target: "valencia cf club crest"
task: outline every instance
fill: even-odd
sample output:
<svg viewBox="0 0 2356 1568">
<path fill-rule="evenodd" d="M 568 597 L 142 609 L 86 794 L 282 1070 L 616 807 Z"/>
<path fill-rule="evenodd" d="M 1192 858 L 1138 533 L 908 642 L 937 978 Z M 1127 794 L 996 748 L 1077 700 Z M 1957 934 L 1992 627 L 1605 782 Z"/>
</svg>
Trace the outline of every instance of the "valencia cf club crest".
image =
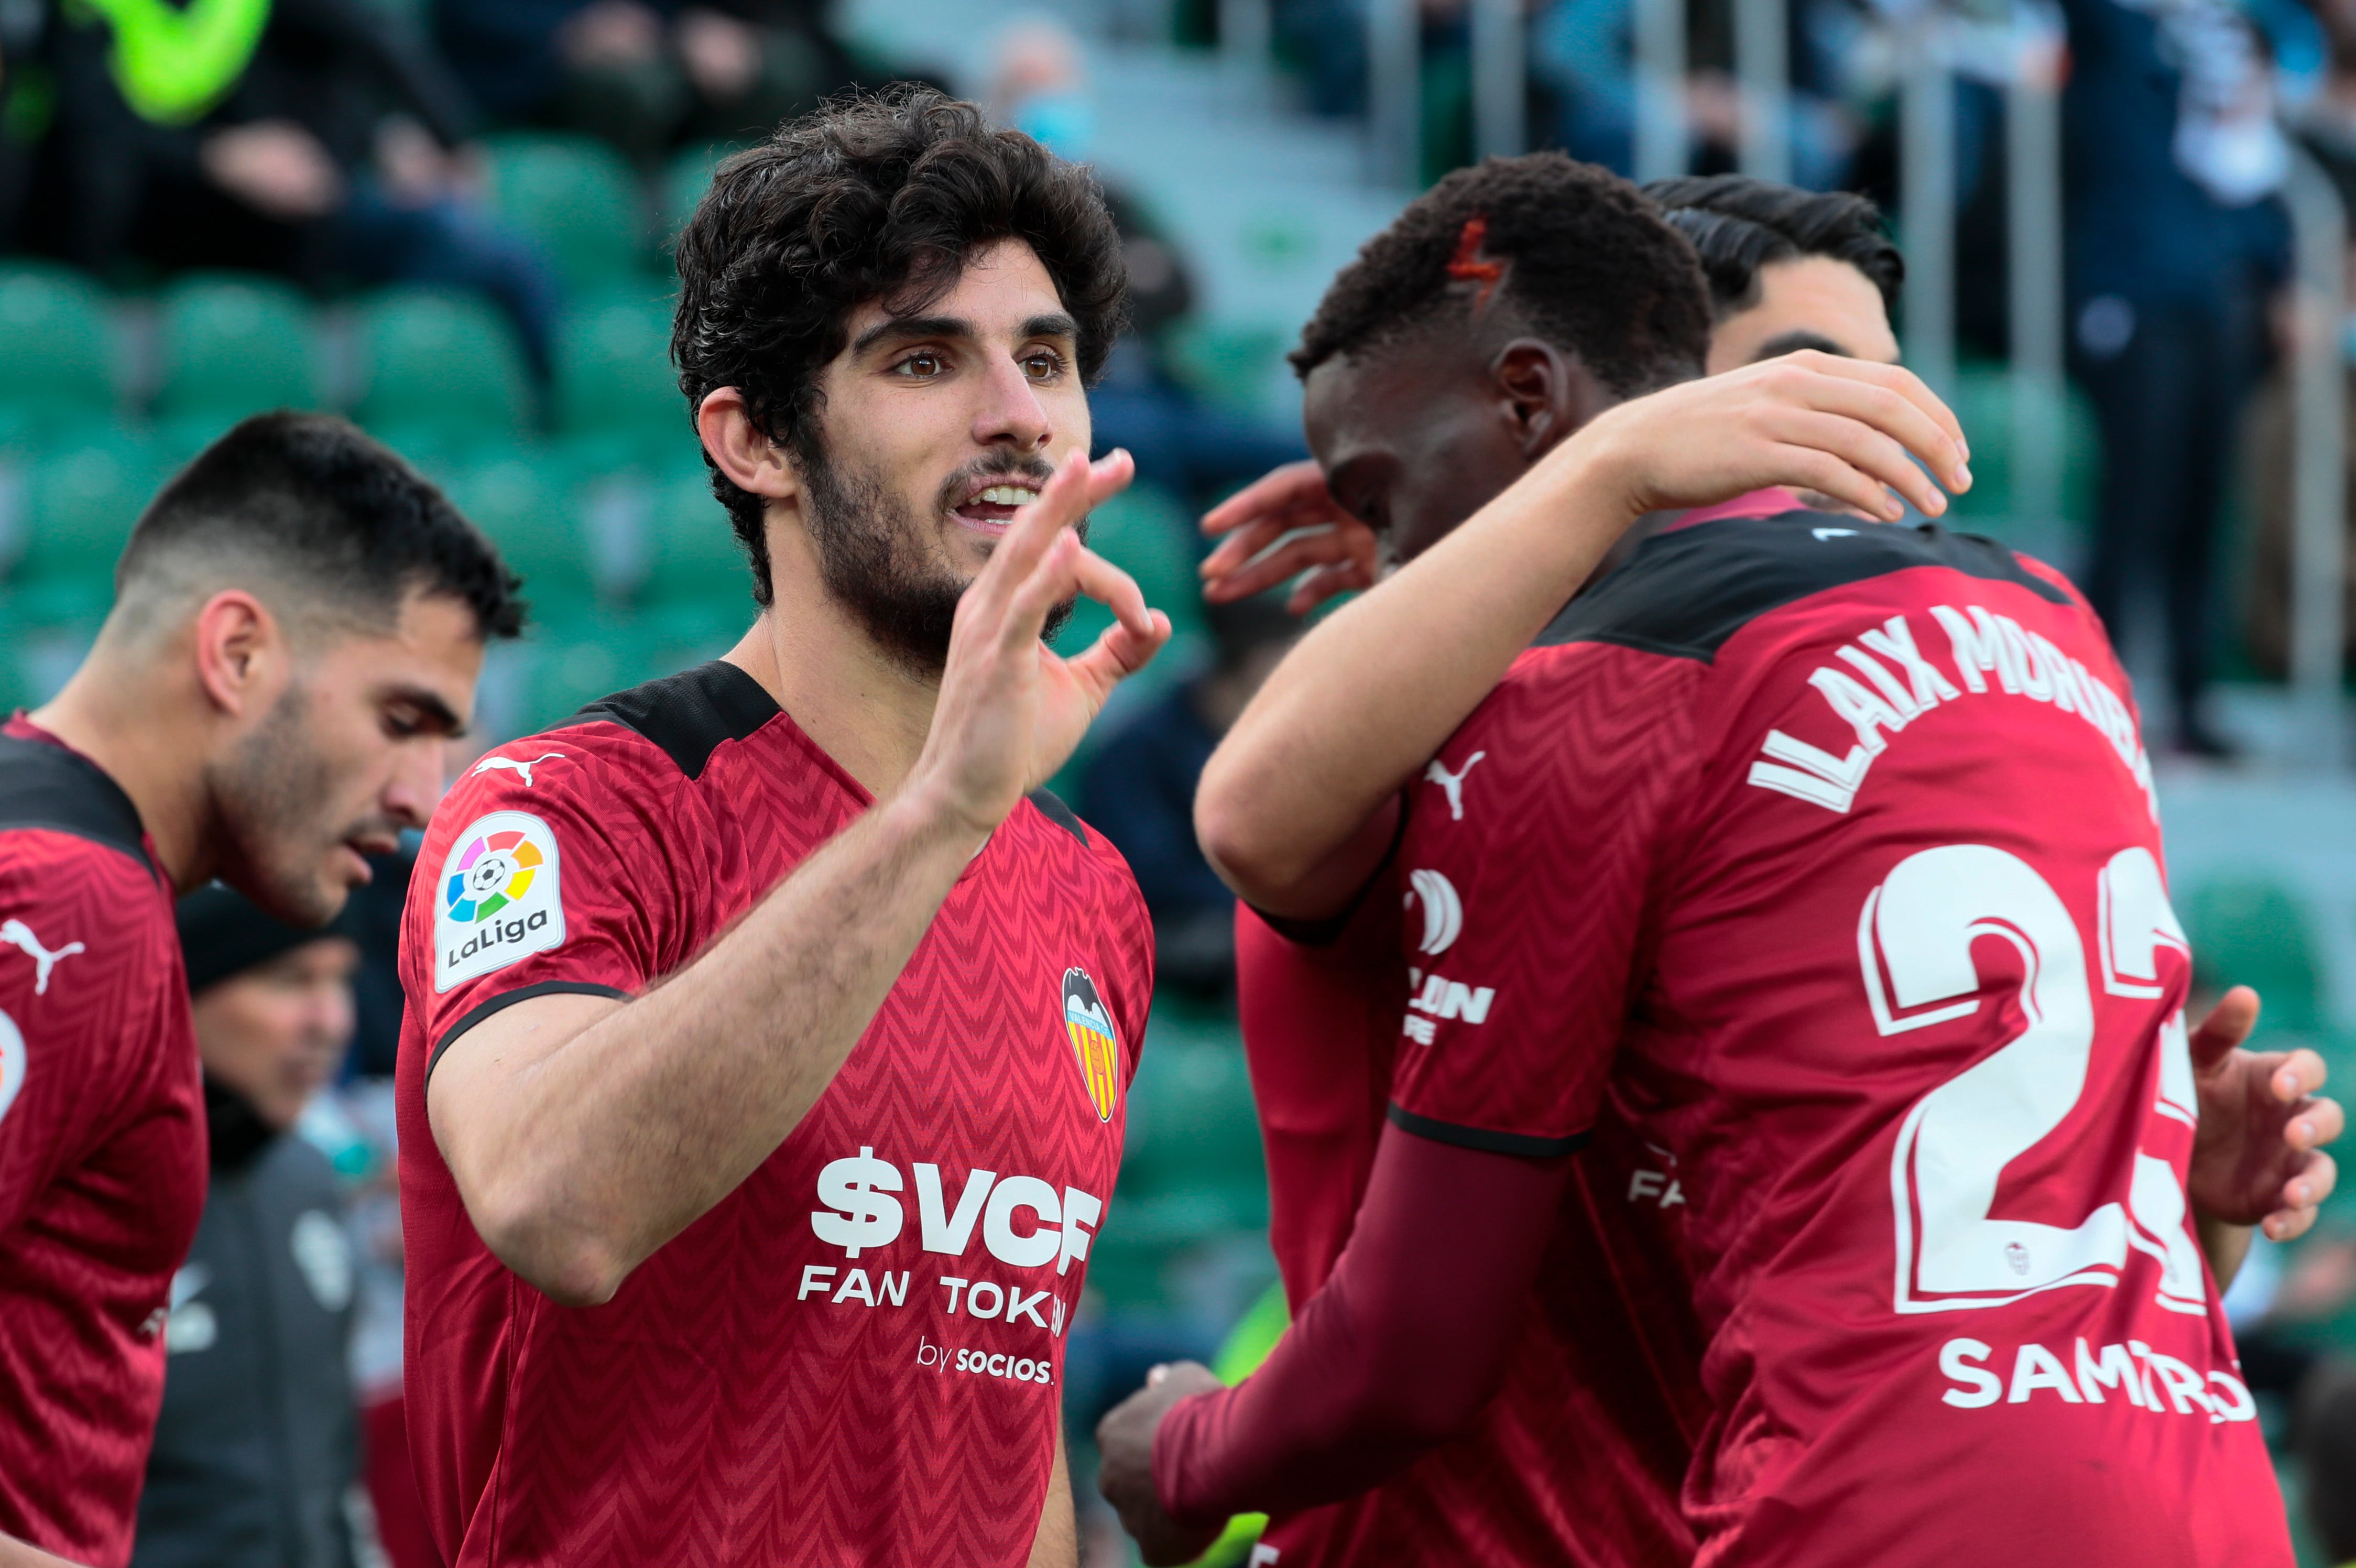
<svg viewBox="0 0 2356 1568">
<path fill-rule="evenodd" d="M 1118 1103 L 1119 1081 L 1119 1048 L 1115 1026 L 1087 972 L 1075 967 L 1066 971 L 1061 983 L 1065 1022 L 1087 1092 L 1100 1120 L 1108 1122 Z"/>
</svg>

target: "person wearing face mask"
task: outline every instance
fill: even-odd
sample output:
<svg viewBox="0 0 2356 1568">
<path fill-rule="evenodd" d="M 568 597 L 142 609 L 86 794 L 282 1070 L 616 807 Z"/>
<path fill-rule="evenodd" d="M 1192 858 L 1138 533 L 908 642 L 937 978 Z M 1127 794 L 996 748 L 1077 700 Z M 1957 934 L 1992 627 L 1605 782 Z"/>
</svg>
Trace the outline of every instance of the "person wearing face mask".
<svg viewBox="0 0 2356 1568">
<path fill-rule="evenodd" d="M 242 896 L 217 883 L 180 902 L 177 921 L 187 963 L 210 1144 L 210 1187 L 189 1260 L 175 1273 L 165 1337 L 168 1366 L 165 1398 L 140 1506 L 134 1568 L 341 1568 L 354 1560 L 344 1500 L 358 1466 L 357 1417 L 346 1353 L 353 1317 L 355 1272 L 335 1169 L 326 1155 L 292 1131 L 307 1104 L 335 1073 L 355 1027 L 352 977 L 360 955 L 347 914 L 325 930 L 302 930 L 268 917 Z"/>
</svg>

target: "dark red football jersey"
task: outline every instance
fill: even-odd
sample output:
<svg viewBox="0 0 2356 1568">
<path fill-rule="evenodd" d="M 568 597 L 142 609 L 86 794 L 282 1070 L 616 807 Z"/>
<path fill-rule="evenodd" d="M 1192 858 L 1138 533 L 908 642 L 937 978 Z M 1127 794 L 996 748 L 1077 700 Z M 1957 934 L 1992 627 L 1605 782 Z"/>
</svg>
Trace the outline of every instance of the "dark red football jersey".
<svg viewBox="0 0 2356 1568">
<path fill-rule="evenodd" d="M 2183 1197 L 2196 1110 L 2182 1010 L 2190 961 L 2166 889 L 2157 807 L 2126 682 L 2094 617 L 2054 573 L 1941 528 L 1851 527 L 1805 513 L 1706 522 L 1645 541 L 1624 568 L 1574 605 L 1442 751 L 1463 810 L 1415 811 L 1399 852 L 1419 910 L 1401 945 L 1414 970 L 1390 1116 L 1422 1135 L 1539 1154 L 1577 1145 L 1616 1076 L 1677 1165 L 1712 1416 L 1687 1488 L 1702 1564 L 2288 1564 L 2283 1509 Z"/>
<path fill-rule="evenodd" d="M 126 1563 L 165 1375 L 164 1324 L 172 1277 L 192 1243 L 207 1192 L 207 1144 L 198 1060 L 169 882 L 155 865 L 134 803 L 104 771 L 17 716 L 0 730 L 0 1531 L 99 1568 Z"/>
<path fill-rule="evenodd" d="M 406 917 L 402 961 L 409 1001 L 398 1074 L 408 1300 L 407 1396 L 420 1486 L 439 1546 L 453 1565 L 1023 1563 L 1049 1484 L 1066 1329 L 1119 1167 L 1128 1091 L 1151 995 L 1150 925 L 1124 862 L 1049 795 L 1018 807 L 958 882 L 863 1037 L 801 1125 L 737 1190 L 643 1263 L 605 1305 L 559 1307 L 499 1264 L 472 1227 L 425 1119 L 426 1076 L 452 1039 L 500 1006 L 558 990 L 626 996 L 681 967 L 871 800 L 742 670 L 716 662 L 598 703 L 566 726 L 498 748 L 454 789 L 429 828 Z"/>
<path fill-rule="evenodd" d="M 1607 1116 L 1613 1135 L 1586 1149 L 1578 1163 L 1505 1386 L 1472 1434 L 1430 1455 L 1386 1484 L 1350 1500 L 1270 1520 L 1261 1543 L 1280 1567 L 1460 1561 L 1542 1568 L 1678 1568 L 1692 1558 L 1692 1536 L 1678 1510 L 1678 1490 L 1705 1414 L 1697 1385 L 1698 1338 L 1671 1230 L 1683 1198 L 1661 1155 Z M 1410 989 L 1398 949 L 1404 879 L 1387 870 L 1334 941 L 1296 942 L 1247 909 L 1237 914 L 1238 1004 L 1268 1157 L 1272 1247 L 1296 1312 L 1324 1283 L 1345 1245 L 1370 1173 Z M 1448 811 L 1436 787 L 1414 809 Z"/>
</svg>

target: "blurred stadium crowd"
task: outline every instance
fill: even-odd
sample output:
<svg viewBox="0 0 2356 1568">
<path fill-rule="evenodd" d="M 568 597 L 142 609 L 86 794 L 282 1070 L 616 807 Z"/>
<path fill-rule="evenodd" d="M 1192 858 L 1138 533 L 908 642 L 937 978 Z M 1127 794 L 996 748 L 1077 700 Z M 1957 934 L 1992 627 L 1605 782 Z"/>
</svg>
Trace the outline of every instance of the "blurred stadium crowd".
<svg viewBox="0 0 2356 1568">
<path fill-rule="evenodd" d="M 1180 639 L 1057 784 L 1128 855 L 1155 915 L 1162 993 L 1132 1102 L 1118 1210 L 1095 1260 L 1066 1392 L 1075 1435 L 1151 1363 L 1268 1327 L 1259 1135 L 1232 1021 L 1232 902 L 1194 846 L 1189 807 L 1202 764 L 1295 629 L 1264 600 L 1205 611 L 1195 589 L 1196 514 L 1241 483 L 1302 452 L 1280 355 L 1336 260 L 1408 195 L 1328 156 L 1369 111 L 1368 0 L 1075 0 L 1052 13 L 880 0 L 0 0 L 0 710 L 41 701 L 75 668 L 112 596 L 111 568 L 142 504 L 173 467 L 258 408 L 345 411 L 436 479 L 525 576 L 533 628 L 493 659 L 483 686 L 484 745 L 554 723 L 590 699 L 718 653 L 749 618 L 745 584 L 670 371 L 667 241 L 726 153 L 835 91 L 917 76 L 940 81 L 1071 157 L 1100 161 L 1128 251 L 1135 319 L 1093 402 L 1099 445 L 1135 452 L 1141 482 L 1095 518 L 1092 542 L 1173 616 Z M 2071 0 L 2022 10 L 2069 44 L 2063 123 L 2071 397 L 2062 531 L 2018 516 L 2009 491 L 2004 73 L 1954 74 L 1956 405 L 1975 440 L 1965 523 L 2062 553 L 2115 625 L 2181 758 L 2268 751 L 2262 683 L 2283 671 L 2289 587 L 2290 230 L 2277 196 L 2296 156 L 2311 156 L 2356 203 L 2356 2 Z M 267 1485 L 370 1499 L 340 1523 L 259 1530 L 251 1557 L 207 1545 L 206 1498 L 248 1483 L 187 1459 L 169 1403 L 156 1464 L 194 1463 L 197 1481 L 152 1488 L 140 1563 L 432 1563 L 399 1458 L 399 1227 L 391 1208 L 389 1088 L 401 995 L 391 958 L 405 865 L 392 863 L 332 940 L 354 1004 L 294 1029 L 350 1041 L 334 1088 L 294 1122 L 341 1183 L 346 1239 L 295 1252 L 348 1358 L 370 1443 L 355 1442 L 351 1404 L 280 1402 L 271 1451 L 334 1462 L 265 1466 Z M 2329 1354 L 2356 1348 L 2356 1224 L 2344 1212 L 2305 1244 L 2260 1256 L 2231 1303 L 2288 1479 L 2319 1499 L 2334 1562 L 2356 1555 L 2356 1520 L 2326 1517 L 2356 1489 L 2356 1386 Z M 1895 0 L 1791 0 L 1789 162 L 1797 184 L 1870 193 L 1906 227 L 1897 102 L 1905 6 Z M 2208 978 L 2259 986 L 2274 1038 L 2302 1037 L 2356 1072 L 2333 996 L 2333 954 L 2346 945 L 2283 880 L 2232 865 L 2177 894 Z M 1529 140 L 1629 171 L 1639 132 L 1632 0 L 1531 0 L 1524 14 Z M 1418 141 L 1426 181 L 1473 157 L 1472 5 L 1421 0 Z M 1734 72 L 1735 0 L 1692 0 L 1680 102 L 1695 173 L 1737 168 L 1746 109 Z M 1229 182 L 1215 128 L 1338 188 L 1334 204 L 1233 233 L 1196 220 Z M 1234 125 L 1162 124 L 1113 81 L 1220 81 L 1245 27 L 1266 46 Z M 173 1376 L 229 1340 L 228 1262 L 175 1290 Z M 241 949 L 193 982 L 217 987 L 284 953 Z M 1161 101 L 1207 117 L 1229 87 Z M 1310 291 L 1289 318 L 1279 277 L 1290 267 Z M 1202 158 L 1142 156 L 1201 132 Z M 1104 621 L 1085 604 L 1066 638 L 1091 639 Z"/>
</svg>

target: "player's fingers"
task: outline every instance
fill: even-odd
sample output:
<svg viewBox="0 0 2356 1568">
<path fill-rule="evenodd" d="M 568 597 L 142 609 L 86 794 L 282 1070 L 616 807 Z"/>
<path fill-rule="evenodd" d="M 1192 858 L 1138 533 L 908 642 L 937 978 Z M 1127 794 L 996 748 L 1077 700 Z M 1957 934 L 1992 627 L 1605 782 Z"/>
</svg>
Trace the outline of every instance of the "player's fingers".
<svg viewBox="0 0 2356 1568">
<path fill-rule="evenodd" d="M 1040 563 L 1073 521 L 1085 514 L 1088 466 L 1085 453 L 1074 453 L 1040 488 L 1037 499 L 1018 510 L 984 568 L 966 595 L 977 614 L 996 618 L 1034 575 Z"/>
<path fill-rule="evenodd" d="M 2333 1099 L 2319 1097 L 2296 1107 L 2294 1117 L 2286 1129 L 2286 1137 L 2295 1149 L 2314 1150 L 2336 1141 L 2345 1130 L 2345 1112 L 2340 1102 Z"/>
<path fill-rule="evenodd" d="M 1898 492 L 1929 517 L 1943 515 L 1948 505 L 1944 493 L 1911 460 L 1904 446 L 1869 422 L 1847 414 L 1795 408 L 1770 412 L 1765 417 L 1766 427 L 1783 442 L 1815 447 L 1833 456 L 1873 480 Z"/>
<path fill-rule="evenodd" d="M 2261 1004 L 2257 992 L 2245 985 L 2235 985 L 2223 994 L 2194 1030 L 2188 1042 L 2195 1068 L 2202 1070 L 2212 1067 L 2249 1037 L 2258 1019 Z M 2317 1086 L 2311 1085 L 2288 1095 L 2279 1095 L 2286 1102 Z M 2276 1077 L 2280 1078 L 2282 1069 L 2277 1068 Z"/>
<path fill-rule="evenodd" d="M 1343 593 L 1372 587 L 1375 579 L 1372 568 L 1355 560 L 1317 568 L 1304 575 L 1288 599 L 1287 611 L 1297 616 L 1305 616 L 1327 600 Z"/>
<path fill-rule="evenodd" d="M 2312 1227 L 2321 1205 L 2336 1187 L 2336 1164 L 2330 1155 L 2319 1153 L 2310 1155 L 2304 1168 L 2283 1188 L 2283 1207 L 2265 1217 L 2261 1229 L 2269 1239 L 2279 1242 L 2295 1239 Z"/>
<path fill-rule="evenodd" d="M 1198 568 L 1198 575 L 1207 582 L 1233 572 L 1300 525 L 1292 521 L 1292 513 L 1265 513 L 1228 532 L 1204 559 Z"/>
<path fill-rule="evenodd" d="M 1124 570 L 1083 545 L 1072 558 L 1073 575 L 1077 590 L 1106 605 L 1114 613 L 1117 622 L 1141 637 L 1150 632 L 1152 621 L 1140 585 Z"/>
<path fill-rule="evenodd" d="M 1881 413 L 1875 420 L 1902 439 L 1933 467 L 1933 471 L 1953 481 L 1958 490 L 1969 487 L 1967 437 L 1953 411 L 1913 372 L 1901 366 L 1847 358 L 1812 350 L 1786 357 L 1785 361 L 1823 376 L 1835 385 L 1845 383 L 1894 399 L 1906 406 L 1906 412 L 1875 398 Z"/>
<path fill-rule="evenodd" d="M 1875 479 L 1834 455 L 1814 446 L 1778 444 L 1773 449 L 1772 477 L 1764 481 L 1819 492 L 1865 515 L 1889 523 L 1902 519 L 1905 510 Z"/>
<path fill-rule="evenodd" d="M 1089 509 L 1095 508 L 1127 488 L 1133 479 L 1135 473 L 1134 459 L 1126 448 L 1116 447 L 1101 458 L 1093 460 L 1087 467 L 1087 504 Z"/>
<path fill-rule="evenodd" d="M 1317 500 L 1332 505 L 1322 470 L 1314 461 L 1304 459 L 1279 467 L 1213 508 L 1201 518 L 1201 531 L 1207 535 L 1226 532 L 1261 514 L 1289 510 Z"/>
<path fill-rule="evenodd" d="M 2279 1103 L 2292 1104 L 2320 1088 L 2328 1077 L 2328 1069 L 2319 1055 L 2311 1049 L 2302 1047 L 2283 1056 L 2269 1075 L 2268 1089 Z"/>
<path fill-rule="evenodd" d="M 1276 549 L 1205 582 L 1205 597 L 1213 603 L 1222 603 L 1250 596 L 1308 570 L 1338 563 L 1355 563 L 1360 556 L 1353 542 L 1333 528 L 1292 537 Z"/>
<path fill-rule="evenodd" d="M 1000 650 L 1010 653 L 1025 650 L 1041 637 L 1048 615 L 1076 590 L 1075 559 L 1084 552 L 1076 535 L 1065 532 L 1053 536 L 1030 575 L 1014 589 L 996 624 L 996 637 Z"/>
<path fill-rule="evenodd" d="M 1167 644 L 1173 629 L 1169 618 L 1160 610 L 1150 611 L 1148 628 L 1141 633 L 1117 622 L 1107 628 L 1088 649 L 1065 661 L 1067 668 L 1083 684 L 1099 703 L 1119 682 L 1141 671 Z"/>
</svg>

